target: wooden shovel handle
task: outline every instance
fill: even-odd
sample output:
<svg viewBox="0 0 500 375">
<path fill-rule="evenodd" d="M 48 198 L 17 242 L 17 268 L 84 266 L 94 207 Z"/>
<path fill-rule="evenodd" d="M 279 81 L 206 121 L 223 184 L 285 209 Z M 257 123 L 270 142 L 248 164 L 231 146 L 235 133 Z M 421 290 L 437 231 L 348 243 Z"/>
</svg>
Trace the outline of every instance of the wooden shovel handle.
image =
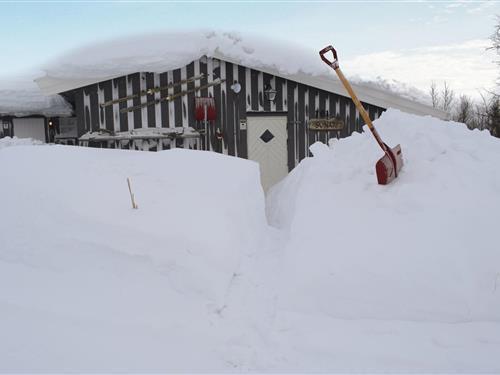
<svg viewBox="0 0 500 375">
<path fill-rule="evenodd" d="M 338 62 L 337 54 L 334 48 L 330 45 L 322 49 L 319 53 L 322 60 L 333 69 L 334 69 L 342 83 L 352 99 L 358 110 L 363 119 L 368 126 L 375 138 L 377 142 L 384 152 L 387 152 L 387 147 L 381 139 L 381 138 L 374 126 L 368 114 L 354 92 L 350 84 L 340 69 Z M 331 50 L 334 57 L 333 61 L 328 60 L 324 55 Z"/>
</svg>

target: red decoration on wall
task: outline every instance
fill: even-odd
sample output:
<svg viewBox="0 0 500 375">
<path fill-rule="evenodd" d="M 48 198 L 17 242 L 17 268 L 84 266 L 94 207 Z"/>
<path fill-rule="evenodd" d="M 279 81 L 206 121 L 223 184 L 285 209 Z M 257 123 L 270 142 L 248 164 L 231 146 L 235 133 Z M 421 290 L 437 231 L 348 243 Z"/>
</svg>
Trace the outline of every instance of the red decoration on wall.
<svg viewBox="0 0 500 375">
<path fill-rule="evenodd" d="M 216 108 L 215 105 L 215 101 L 213 97 L 195 97 L 195 117 L 196 121 L 205 121 L 203 120 L 211 121 L 215 121 L 217 116 Z"/>
</svg>

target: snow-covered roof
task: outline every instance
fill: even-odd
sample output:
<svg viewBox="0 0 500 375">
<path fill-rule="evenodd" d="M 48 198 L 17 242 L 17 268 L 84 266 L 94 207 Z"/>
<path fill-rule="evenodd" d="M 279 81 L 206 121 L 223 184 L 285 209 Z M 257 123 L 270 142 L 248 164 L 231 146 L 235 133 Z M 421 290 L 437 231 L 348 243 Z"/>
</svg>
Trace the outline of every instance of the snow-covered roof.
<svg viewBox="0 0 500 375">
<path fill-rule="evenodd" d="M 159 73 L 179 68 L 203 56 L 212 57 L 255 69 L 342 95 L 346 95 L 346 91 L 332 70 L 319 59 L 318 51 L 322 46 L 315 46 L 317 50 L 296 45 L 286 42 L 279 42 L 252 35 L 245 36 L 235 33 L 208 31 L 192 31 L 188 32 L 174 32 L 151 34 L 112 40 L 73 51 L 44 66 L 46 75 L 35 80 L 46 94 L 54 94 L 125 75 L 137 72 L 154 72 Z M 360 100 L 386 108 L 393 107 L 415 114 L 430 114 L 444 119 L 447 114 L 428 105 L 424 94 L 414 89 L 394 84 L 388 85 L 386 81 L 365 83 L 355 80 L 353 86 Z"/>
<path fill-rule="evenodd" d="M 72 107 L 61 95 L 46 95 L 31 81 L 24 81 L 20 83 L 16 82 L 0 83 L 0 116 L 13 116 L 20 117 L 36 115 L 40 115 L 48 117 L 64 117 L 72 115 Z"/>
</svg>

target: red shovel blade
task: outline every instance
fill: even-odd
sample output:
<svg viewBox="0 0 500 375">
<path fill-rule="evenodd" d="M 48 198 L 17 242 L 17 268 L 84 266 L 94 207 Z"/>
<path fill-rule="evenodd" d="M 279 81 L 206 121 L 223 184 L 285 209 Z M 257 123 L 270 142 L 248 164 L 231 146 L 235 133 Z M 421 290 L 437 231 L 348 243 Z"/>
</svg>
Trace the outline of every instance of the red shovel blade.
<svg viewBox="0 0 500 375">
<path fill-rule="evenodd" d="M 376 169 L 377 179 L 379 184 L 384 185 L 388 184 L 392 181 L 398 176 L 401 169 L 403 165 L 401 146 L 398 145 L 393 148 L 386 147 L 386 152 L 384 156 L 376 162 Z"/>
</svg>

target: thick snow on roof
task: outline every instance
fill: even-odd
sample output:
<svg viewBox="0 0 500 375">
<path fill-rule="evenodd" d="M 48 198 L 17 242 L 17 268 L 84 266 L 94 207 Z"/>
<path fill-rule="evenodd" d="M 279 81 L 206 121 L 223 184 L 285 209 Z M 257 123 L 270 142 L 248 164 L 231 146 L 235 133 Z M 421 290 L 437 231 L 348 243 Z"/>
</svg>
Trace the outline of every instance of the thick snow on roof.
<svg viewBox="0 0 500 375">
<path fill-rule="evenodd" d="M 204 55 L 211 57 L 217 57 L 224 56 L 245 66 L 256 68 L 272 68 L 284 74 L 294 74 L 301 72 L 312 74 L 328 74 L 328 68 L 318 57 L 318 52 L 285 42 L 280 42 L 266 39 L 253 35 L 243 37 L 236 33 L 208 31 L 188 31 L 186 32 L 170 32 L 151 34 L 146 34 L 130 37 L 115 39 L 77 49 L 47 64 L 44 69 L 48 75 L 57 78 L 83 79 L 92 78 L 103 78 L 143 71 L 160 73 L 183 66 Z"/>
<path fill-rule="evenodd" d="M 432 105 L 431 97 L 426 93 L 419 89 L 406 83 L 393 79 L 386 78 L 379 76 L 374 79 L 361 77 L 361 76 L 356 75 L 349 78 L 350 81 L 364 87 L 370 87 L 379 90 L 386 91 L 404 98 L 411 100 L 415 100 L 423 104 L 430 106 Z"/>
<path fill-rule="evenodd" d="M 72 112 L 72 107 L 64 98 L 59 95 L 44 95 L 34 82 L 29 79 L 22 79 L 19 81 L 0 82 L 0 116 L 13 116 L 20 117 L 34 115 L 41 115 L 49 117 L 64 116 L 71 116 Z"/>
<path fill-rule="evenodd" d="M 338 80 L 333 71 L 320 60 L 318 54 L 319 46 L 309 48 L 288 42 L 269 39 L 254 35 L 242 35 L 238 33 L 207 31 L 191 31 L 187 32 L 172 32 L 149 34 L 111 40 L 75 50 L 47 64 L 44 68 L 47 76 L 57 80 L 72 80 L 77 84 L 84 85 L 110 78 L 141 71 L 155 72 L 159 73 L 181 67 L 202 56 L 219 58 L 245 66 L 290 78 L 299 77 L 315 77 L 326 82 L 335 82 L 338 88 Z M 425 93 L 401 83 L 393 81 L 389 85 L 387 78 L 364 83 L 359 77 L 355 80 L 358 85 L 395 94 L 400 97 L 426 104 L 430 102 Z"/>
</svg>

